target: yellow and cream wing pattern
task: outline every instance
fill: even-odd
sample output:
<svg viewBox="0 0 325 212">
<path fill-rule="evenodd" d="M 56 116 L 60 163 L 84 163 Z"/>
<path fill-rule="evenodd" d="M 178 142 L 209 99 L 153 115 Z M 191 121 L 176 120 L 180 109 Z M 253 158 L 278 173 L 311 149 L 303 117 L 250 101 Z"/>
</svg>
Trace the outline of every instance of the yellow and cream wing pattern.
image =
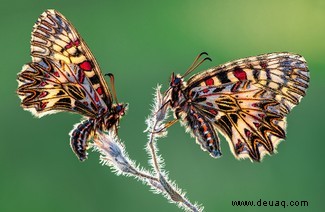
<svg viewBox="0 0 325 212">
<path fill-rule="evenodd" d="M 260 161 L 265 154 L 272 154 L 281 140 L 285 139 L 286 135 L 286 116 L 301 100 L 306 93 L 309 83 L 309 73 L 306 61 L 302 56 L 292 53 L 283 52 L 262 55 L 240 59 L 223 64 L 192 76 L 184 87 L 184 92 L 188 99 L 187 102 L 189 106 L 181 108 L 186 114 L 183 120 L 204 149 L 210 152 L 212 156 L 217 157 L 221 155 L 219 140 L 216 132 L 220 132 L 226 138 L 235 157 L 240 158 L 249 158 L 255 161 Z"/>
<path fill-rule="evenodd" d="M 22 101 L 22 106 L 37 116 L 42 116 L 50 113 L 54 113 L 62 110 L 80 113 L 85 116 L 94 117 L 99 114 L 110 110 L 112 103 L 112 99 L 111 94 L 95 59 L 84 41 L 70 22 L 61 14 L 54 10 L 46 10 L 39 18 L 33 28 L 31 43 L 31 50 L 32 62 L 23 66 L 22 70 L 18 75 L 18 80 L 19 84 L 18 93 Z"/>
</svg>

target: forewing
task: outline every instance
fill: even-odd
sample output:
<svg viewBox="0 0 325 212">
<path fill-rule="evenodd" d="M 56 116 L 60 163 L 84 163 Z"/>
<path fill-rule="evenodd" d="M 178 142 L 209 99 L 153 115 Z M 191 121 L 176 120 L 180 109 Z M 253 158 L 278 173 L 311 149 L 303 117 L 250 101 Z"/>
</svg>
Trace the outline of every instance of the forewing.
<svg viewBox="0 0 325 212">
<path fill-rule="evenodd" d="M 197 75 L 191 78 L 188 83 L 187 91 L 192 103 L 202 113 L 207 117 L 214 117 L 213 122 L 214 126 L 224 135 L 229 143 L 233 153 L 238 158 L 249 158 L 253 160 L 260 161 L 265 154 L 272 154 L 280 141 L 285 138 L 286 126 L 286 115 L 290 112 L 292 108 L 298 104 L 305 93 L 309 83 L 309 74 L 306 62 L 301 56 L 288 53 L 276 53 L 247 58 L 225 64 Z"/>
<path fill-rule="evenodd" d="M 62 111 L 66 111 L 78 113 L 85 116 L 94 117 L 102 111 L 106 110 L 107 107 L 103 99 L 99 98 L 97 93 L 94 89 L 89 79 L 85 76 L 84 71 L 74 64 L 67 64 L 53 60 L 43 58 L 38 62 L 34 62 L 24 65 L 22 70 L 18 75 L 18 79 L 19 87 L 17 92 L 22 101 L 21 104 L 23 108 L 32 112 L 35 116 L 40 117 L 45 115 Z"/>
<path fill-rule="evenodd" d="M 206 86 L 221 86 L 231 85 L 233 86 L 231 91 L 235 92 L 239 82 L 248 81 L 252 84 L 257 87 L 263 88 L 261 92 L 270 92 L 280 104 L 280 110 L 283 115 L 288 114 L 292 108 L 298 104 L 303 96 L 304 96 L 309 84 L 309 74 L 306 60 L 301 56 L 296 54 L 283 52 L 284 53 L 274 53 L 261 55 L 254 57 L 250 57 L 226 63 L 210 69 L 204 72 L 195 75 L 188 80 L 186 90 L 189 92 L 192 88 Z"/>
<path fill-rule="evenodd" d="M 84 74 L 89 80 L 91 84 L 96 91 L 99 97 L 103 99 L 108 108 L 110 108 L 112 103 L 112 98 L 105 80 L 95 59 L 85 42 L 71 23 L 60 13 L 54 10 L 47 10 L 40 16 L 33 29 L 31 43 L 31 54 L 33 62 L 37 63 L 41 62 L 44 58 L 55 61 L 60 61 L 70 66 L 71 64 L 83 70 Z"/>
</svg>

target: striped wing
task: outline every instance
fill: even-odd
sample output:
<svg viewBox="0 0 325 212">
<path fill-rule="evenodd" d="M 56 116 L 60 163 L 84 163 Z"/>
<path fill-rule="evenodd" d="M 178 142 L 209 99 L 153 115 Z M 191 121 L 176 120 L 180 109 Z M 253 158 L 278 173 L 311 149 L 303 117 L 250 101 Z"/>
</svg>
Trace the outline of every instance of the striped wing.
<svg viewBox="0 0 325 212">
<path fill-rule="evenodd" d="M 84 41 L 70 22 L 61 14 L 54 10 L 46 10 L 40 17 L 34 26 L 32 34 L 31 45 L 31 50 L 32 62 L 23 66 L 22 70 L 18 75 L 19 86 L 18 93 L 22 101 L 22 106 L 27 109 L 32 111 L 35 116 L 43 116 L 50 113 L 54 113 L 62 110 L 81 113 L 83 115 L 92 117 L 97 115 L 103 111 L 110 110 L 112 103 L 112 98 L 106 83 L 100 71 L 98 64 Z"/>
<path fill-rule="evenodd" d="M 189 79 L 186 90 L 192 99 L 192 105 L 218 129 L 227 139 L 234 155 L 238 158 L 249 158 L 256 161 L 260 161 L 265 154 L 272 154 L 281 140 L 285 138 L 286 130 L 286 115 L 290 112 L 292 108 L 298 104 L 305 93 L 309 83 L 309 74 L 306 62 L 302 56 L 289 53 L 273 53 L 254 57 L 250 57 L 227 63 L 198 74 Z"/>
<path fill-rule="evenodd" d="M 34 62 L 24 65 L 22 70 L 18 75 L 19 88 L 18 88 L 17 92 L 22 101 L 21 104 L 23 108 L 32 112 L 35 116 L 40 117 L 61 111 L 66 111 L 78 113 L 85 116 L 94 117 L 103 111 L 107 110 L 107 106 L 103 100 L 94 89 L 88 77 L 85 76 L 84 71 L 74 64 L 66 64 L 55 60 L 51 60 L 43 58 L 40 62 Z"/>
</svg>

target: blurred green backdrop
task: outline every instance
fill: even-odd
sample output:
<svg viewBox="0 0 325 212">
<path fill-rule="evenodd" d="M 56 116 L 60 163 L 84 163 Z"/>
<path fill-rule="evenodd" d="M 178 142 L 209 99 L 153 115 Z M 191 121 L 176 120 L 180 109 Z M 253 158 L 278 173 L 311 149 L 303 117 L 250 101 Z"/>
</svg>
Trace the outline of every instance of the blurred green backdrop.
<svg viewBox="0 0 325 212">
<path fill-rule="evenodd" d="M 0 9 L 1 43 L 0 59 L 2 65 L 0 83 L 1 104 L 0 193 L 0 211 L 77 211 L 81 212 L 132 211 L 181 211 L 175 205 L 167 203 L 166 199 L 159 195 L 153 195 L 146 186 L 130 178 L 115 176 L 109 169 L 98 164 L 98 153 L 91 153 L 88 161 L 80 163 L 70 149 L 68 133 L 81 116 L 62 113 L 38 119 L 32 117 L 30 113 L 22 110 L 15 92 L 17 85 L 16 76 L 23 64 L 30 61 L 29 50 L 30 35 L 34 22 L 45 9 L 54 8 L 64 14 L 77 28 L 92 50 L 104 72 L 113 72 L 116 77 L 116 85 L 119 100 L 130 103 L 129 112 L 121 121 L 120 137 L 125 143 L 129 155 L 143 166 L 148 167 L 144 146 L 147 138 L 143 131 L 146 127 L 144 121 L 149 112 L 153 90 L 157 83 L 162 83 L 166 89 L 171 71 L 183 73 L 200 51 L 207 51 L 213 59 L 212 63 L 207 62 L 201 66 L 201 70 L 238 58 L 276 51 L 288 51 L 302 54 L 309 63 L 311 82 L 307 95 L 288 117 L 288 137 L 278 148 L 278 154 L 266 158 L 259 164 L 248 161 L 237 161 L 232 155 L 224 138 L 222 145 L 224 156 L 216 161 L 201 150 L 179 124 L 171 127 L 167 138 L 159 140 L 159 146 L 171 178 L 182 188 L 187 191 L 189 199 L 203 204 L 206 211 L 279 211 L 282 207 L 232 207 L 231 200 L 309 200 L 309 207 L 288 207 L 282 211 L 325 211 L 325 176 L 324 157 L 325 141 L 323 131 L 324 124 L 325 86 L 325 0 L 288 1 L 281 0 L 265 1 L 256 0 L 238 1 L 180 1 L 176 0 L 160 1 L 48 1 L 32 0 L 28 1 L 2 0 Z"/>
</svg>

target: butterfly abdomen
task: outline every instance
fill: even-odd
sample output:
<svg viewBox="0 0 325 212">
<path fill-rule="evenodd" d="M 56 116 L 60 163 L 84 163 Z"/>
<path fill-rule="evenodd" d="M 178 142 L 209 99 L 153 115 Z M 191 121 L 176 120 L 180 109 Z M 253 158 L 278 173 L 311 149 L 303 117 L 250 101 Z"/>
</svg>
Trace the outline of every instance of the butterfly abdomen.
<svg viewBox="0 0 325 212">
<path fill-rule="evenodd" d="M 92 119 L 88 119 L 84 121 L 76 125 L 75 125 L 74 129 L 70 132 L 70 144 L 72 149 L 79 159 L 79 160 L 83 161 L 83 160 L 87 159 L 87 153 L 88 141 L 92 131 L 94 127 L 94 120 Z"/>
<path fill-rule="evenodd" d="M 213 127 L 207 119 L 207 117 L 205 117 L 200 114 L 196 111 L 195 107 L 191 106 L 190 107 L 189 111 L 186 117 L 186 124 L 190 129 L 193 135 L 193 136 L 197 138 L 197 143 L 201 145 L 201 147 L 204 151 L 208 151 L 212 157 L 220 157 L 222 154 L 220 148 L 219 138 L 213 128 Z"/>
</svg>

